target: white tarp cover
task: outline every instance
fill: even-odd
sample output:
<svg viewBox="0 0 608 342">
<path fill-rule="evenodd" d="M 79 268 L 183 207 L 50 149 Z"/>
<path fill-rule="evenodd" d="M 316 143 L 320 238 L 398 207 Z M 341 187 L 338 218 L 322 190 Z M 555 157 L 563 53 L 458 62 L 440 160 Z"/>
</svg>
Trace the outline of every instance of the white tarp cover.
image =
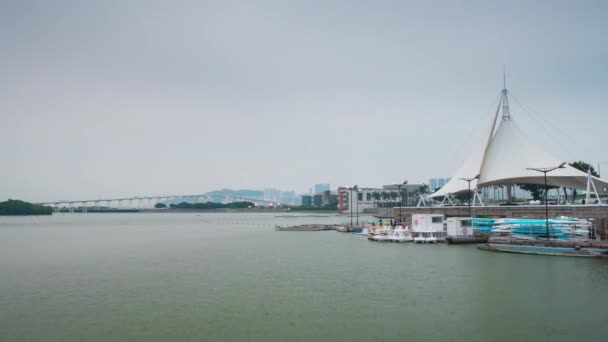
<svg viewBox="0 0 608 342">
<path fill-rule="evenodd" d="M 478 174 L 480 175 L 479 181 L 471 181 L 471 190 L 480 187 L 502 184 L 544 184 L 544 174 L 537 171 L 527 170 L 527 168 L 548 168 L 558 166 L 563 162 L 553 157 L 536 145 L 531 144 L 513 121 L 503 119 L 486 149 L 485 144 L 471 154 L 464 164 L 446 185 L 431 195 L 431 197 L 442 197 L 448 194 L 456 194 L 468 191 L 468 183 L 460 178 L 471 178 Z M 581 189 L 587 189 L 587 174 L 566 164 L 565 168 L 557 169 L 547 174 L 547 184 L 562 187 Z M 599 192 L 606 192 L 608 188 L 608 181 L 593 177 L 594 184 Z"/>
<path fill-rule="evenodd" d="M 492 121 L 487 123 L 487 127 L 482 136 L 481 135 L 475 145 L 474 150 L 468 157 L 463 164 L 446 184 L 434 193 L 429 197 L 442 197 L 451 194 L 457 194 L 461 192 L 468 191 L 468 183 L 460 178 L 473 178 L 480 173 L 481 167 L 488 144 L 490 143 L 496 122 L 497 112 Z M 477 186 L 477 180 L 472 180 L 470 186 L 473 191 Z M 436 189 L 431 189 L 432 191 Z"/>
<path fill-rule="evenodd" d="M 563 162 L 553 157 L 536 145 L 530 143 L 515 123 L 511 120 L 503 120 L 500 125 L 486 152 L 481 167 L 479 186 L 486 186 L 498 184 L 544 184 L 544 173 L 526 169 L 529 168 L 549 168 L 558 166 Z M 587 185 L 587 173 L 581 171 L 566 164 L 564 168 L 557 169 L 547 174 L 547 184 L 570 188 L 585 189 Z M 593 177 L 593 181 L 599 192 L 605 187 L 608 187 L 608 182 Z"/>
</svg>

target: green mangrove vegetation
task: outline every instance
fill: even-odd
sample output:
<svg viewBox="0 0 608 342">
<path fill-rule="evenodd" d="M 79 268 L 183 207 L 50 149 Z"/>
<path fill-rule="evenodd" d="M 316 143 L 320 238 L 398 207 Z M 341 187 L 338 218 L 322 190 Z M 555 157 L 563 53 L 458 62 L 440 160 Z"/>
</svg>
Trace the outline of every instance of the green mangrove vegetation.
<svg viewBox="0 0 608 342">
<path fill-rule="evenodd" d="M 52 215 L 52 209 L 51 207 L 34 204 L 27 202 L 19 200 L 14 200 L 10 199 L 0 203 L 0 215 Z"/>
</svg>

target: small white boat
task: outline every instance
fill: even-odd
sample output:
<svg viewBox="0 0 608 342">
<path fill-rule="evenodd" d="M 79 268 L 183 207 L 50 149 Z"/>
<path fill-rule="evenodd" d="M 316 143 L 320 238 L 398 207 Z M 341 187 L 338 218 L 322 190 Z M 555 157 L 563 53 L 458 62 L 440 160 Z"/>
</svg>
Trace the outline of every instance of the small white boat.
<svg viewBox="0 0 608 342">
<path fill-rule="evenodd" d="M 409 242 L 414 241 L 414 239 L 409 231 L 405 229 L 401 228 L 393 231 L 390 237 L 392 242 Z"/>
<path fill-rule="evenodd" d="M 346 226 L 337 226 L 336 229 L 336 231 L 341 232 L 346 232 L 348 231 L 348 227 Z"/>
<path fill-rule="evenodd" d="M 383 228 L 380 226 L 372 226 L 363 228 L 360 233 L 354 233 L 358 235 L 363 235 L 367 236 L 370 234 L 376 234 L 374 230 L 381 229 Z"/>
<path fill-rule="evenodd" d="M 387 234 L 378 234 L 376 235 L 372 235 L 371 240 L 376 241 L 384 242 L 387 241 L 391 241 L 391 236 Z"/>
<path fill-rule="evenodd" d="M 373 231 L 371 228 L 363 228 L 363 230 L 359 233 L 354 233 L 357 235 L 363 235 L 367 236 L 369 234 Z"/>
<path fill-rule="evenodd" d="M 438 239 L 434 236 L 430 236 L 425 238 L 425 243 L 437 243 L 438 241 Z"/>
<path fill-rule="evenodd" d="M 435 243 L 439 242 L 439 240 L 437 236 L 437 233 L 433 232 L 418 232 L 418 235 L 414 238 L 414 242 L 419 243 Z"/>
</svg>

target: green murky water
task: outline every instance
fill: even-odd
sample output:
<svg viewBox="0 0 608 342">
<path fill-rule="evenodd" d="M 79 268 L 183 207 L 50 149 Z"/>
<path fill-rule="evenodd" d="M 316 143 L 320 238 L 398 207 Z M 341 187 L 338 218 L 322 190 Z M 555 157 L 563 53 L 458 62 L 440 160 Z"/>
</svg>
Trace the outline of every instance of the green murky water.
<svg viewBox="0 0 608 342">
<path fill-rule="evenodd" d="M 608 341 L 608 260 L 601 260 L 504 254 L 481 251 L 472 246 L 396 244 L 369 242 L 362 236 L 333 232 L 274 232 L 273 224 L 347 221 L 347 217 L 274 217 L 279 214 L 67 214 L 50 217 L 0 218 L 0 341 L 431 341 Z"/>
</svg>

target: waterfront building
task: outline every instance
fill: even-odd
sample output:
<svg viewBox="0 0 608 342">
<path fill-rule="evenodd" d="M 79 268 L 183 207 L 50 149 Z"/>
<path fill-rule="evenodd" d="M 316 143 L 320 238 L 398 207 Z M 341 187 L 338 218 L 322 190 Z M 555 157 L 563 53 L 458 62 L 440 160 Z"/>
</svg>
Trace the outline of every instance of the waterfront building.
<svg viewBox="0 0 608 342">
<path fill-rule="evenodd" d="M 354 211 L 359 213 L 368 212 L 375 208 L 390 208 L 402 206 L 415 206 L 418 202 L 418 194 L 423 186 L 423 184 L 389 184 L 381 186 L 382 188 L 367 187 L 363 188 L 358 188 L 357 196 L 351 194 L 350 188 L 342 187 L 338 188 L 338 210 L 342 213 L 350 213 L 351 203 Z M 399 188 L 401 191 L 402 196 L 399 196 Z"/>
<path fill-rule="evenodd" d="M 297 198 L 295 191 L 283 191 L 278 189 L 270 188 L 266 188 L 263 192 L 263 200 L 267 201 L 285 204 L 296 204 Z"/>
<path fill-rule="evenodd" d="M 420 191 L 424 184 L 390 184 L 382 186 L 382 192 L 391 193 L 397 195 L 387 199 L 382 197 L 377 203 L 377 207 L 385 207 L 412 206 L 417 204 L 419 199 L 418 195 Z M 401 196 L 399 196 L 399 188 L 401 191 Z"/>
<path fill-rule="evenodd" d="M 297 203 L 297 197 L 295 191 L 282 191 L 280 195 L 280 202 L 283 203 L 292 205 Z"/>
<path fill-rule="evenodd" d="M 321 192 L 321 205 L 328 205 L 330 201 L 330 196 L 331 194 L 329 190 L 328 190 Z"/>
<path fill-rule="evenodd" d="M 338 190 L 338 210 L 340 213 L 344 213 L 357 212 L 362 213 L 366 211 L 366 209 L 371 209 L 376 207 L 377 200 L 373 194 L 376 193 L 382 193 L 383 189 L 379 188 L 358 188 L 357 191 L 344 187 L 340 187 Z"/>
<path fill-rule="evenodd" d="M 412 222 L 411 220 L 412 233 L 415 242 L 436 242 L 445 240 L 446 234 L 444 228 L 444 218 L 442 214 L 412 214 Z"/>
<path fill-rule="evenodd" d="M 332 194 L 331 191 L 327 190 L 326 190 L 321 193 L 321 205 L 327 205 L 338 204 L 338 195 L 336 194 Z"/>
<path fill-rule="evenodd" d="M 313 206 L 316 207 L 321 207 L 323 204 L 323 195 L 321 194 L 317 194 L 313 195 Z"/>
<path fill-rule="evenodd" d="M 308 195 L 305 195 L 301 196 L 301 206 L 304 207 L 311 207 L 312 205 L 312 196 Z"/>
<path fill-rule="evenodd" d="M 383 185 L 382 187 L 382 191 L 393 191 L 398 193 L 400 188 L 402 193 L 412 193 L 420 190 L 420 188 L 424 185 L 420 184 L 389 184 L 387 185 Z"/>
</svg>

